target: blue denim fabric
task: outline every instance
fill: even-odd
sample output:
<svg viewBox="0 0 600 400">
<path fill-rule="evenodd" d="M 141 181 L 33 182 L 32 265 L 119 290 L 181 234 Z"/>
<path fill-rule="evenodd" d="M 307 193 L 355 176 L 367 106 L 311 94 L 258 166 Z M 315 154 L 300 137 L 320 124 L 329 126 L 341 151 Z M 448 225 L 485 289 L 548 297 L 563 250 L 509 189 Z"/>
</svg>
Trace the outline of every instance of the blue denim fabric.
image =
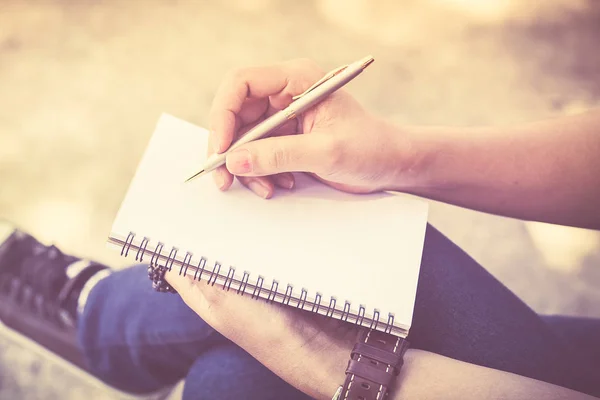
<svg viewBox="0 0 600 400">
<path fill-rule="evenodd" d="M 563 317 L 540 317 L 463 251 L 432 227 L 428 225 L 417 293 L 413 324 L 409 337 L 412 347 L 426 350 L 468 362 L 515 373 L 600 396 L 600 320 Z M 146 276 L 146 266 L 140 265 L 117 272 L 101 282 L 92 290 L 79 324 L 79 339 L 89 365 L 98 377 L 113 386 L 134 393 L 145 393 L 160 389 L 186 378 L 184 399 L 307 399 L 305 395 L 288 385 L 241 349 L 216 332 L 187 307 L 177 295 L 155 293 Z"/>
</svg>

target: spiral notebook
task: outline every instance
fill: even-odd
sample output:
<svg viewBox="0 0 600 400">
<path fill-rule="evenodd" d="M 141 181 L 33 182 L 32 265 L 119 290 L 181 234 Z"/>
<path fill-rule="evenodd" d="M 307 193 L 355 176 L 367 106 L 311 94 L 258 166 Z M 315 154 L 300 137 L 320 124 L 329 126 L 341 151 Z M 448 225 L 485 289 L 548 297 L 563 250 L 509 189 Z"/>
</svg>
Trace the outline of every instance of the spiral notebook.
<svg viewBox="0 0 600 400">
<path fill-rule="evenodd" d="M 405 337 L 411 325 L 428 212 L 426 202 L 409 196 L 389 194 L 354 195 L 335 190 L 303 174 L 296 174 L 296 188 L 291 191 L 280 190 L 269 200 L 259 198 L 236 181 L 229 191 L 220 192 L 209 175 L 184 183 L 185 179 L 202 164 L 206 152 L 208 132 L 202 128 L 164 113 L 160 118 L 115 219 L 107 242 L 124 256 L 160 264 L 236 293 L 283 304 Z"/>
</svg>

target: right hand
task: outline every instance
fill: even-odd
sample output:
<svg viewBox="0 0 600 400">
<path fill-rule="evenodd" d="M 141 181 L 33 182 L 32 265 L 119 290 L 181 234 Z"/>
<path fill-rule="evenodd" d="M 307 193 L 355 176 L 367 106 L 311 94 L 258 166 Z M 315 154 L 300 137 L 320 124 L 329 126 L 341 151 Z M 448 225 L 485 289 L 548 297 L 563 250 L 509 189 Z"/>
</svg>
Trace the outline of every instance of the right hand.
<svg viewBox="0 0 600 400">
<path fill-rule="evenodd" d="M 364 193 L 392 189 L 400 174 L 411 165 L 404 155 L 410 147 L 406 145 L 406 135 L 389 124 L 365 111 L 351 95 L 340 89 L 318 104 L 284 125 L 269 137 L 245 144 L 227 156 L 226 164 L 214 171 L 213 176 L 218 187 L 225 191 L 232 185 L 234 175 L 246 186 L 262 198 L 271 198 L 276 186 L 290 190 L 294 184 L 292 172 L 302 172 L 309 173 L 330 186 L 352 193 Z M 222 153 L 242 134 L 259 122 L 290 104 L 293 96 L 302 93 L 323 76 L 324 72 L 312 62 L 305 60 L 296 60 L 274 65 L 239 69 L 228 75 L 219 88 L 213 102 L 210 119 L 209 155 L 214 152 Z M 370 78 L 367 71 L 363 79 Z"/>
</svg>

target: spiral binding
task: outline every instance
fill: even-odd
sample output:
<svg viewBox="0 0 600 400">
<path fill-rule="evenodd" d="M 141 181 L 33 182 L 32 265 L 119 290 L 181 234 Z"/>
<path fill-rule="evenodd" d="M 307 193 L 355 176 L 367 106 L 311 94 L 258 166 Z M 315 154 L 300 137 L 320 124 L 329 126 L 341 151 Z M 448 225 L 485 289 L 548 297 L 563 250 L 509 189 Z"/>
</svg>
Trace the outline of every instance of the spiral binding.
<svg viewBox="0 0 600 400">
<path fill-rule="evenodd" d="M 148 275 L 154 289 L 160 292 L 178 293 L 171 287 L 165 279 L 166 272 L 171 271 L 175 268 L 179 275 L 188 276 L 191 267 L 193 271 L 193 279 L 199 281 L 204 277 L 208 285 L 215 285 L 219 279 L 223 280 L 219 285 L 225 290 L 229 291 L 233 284 L 237 294 L 241 295 L 250 294 L 253 299 L 260 298 L 261 293 L 266 294 L 266 302 L 274 302 L 279 296 L 282 304 L 305 310 L 310 306 L 310 311 L 314 313 L 324 312 L 326 317 L 334 317 L 337 312 L 340 320 L 357 325 L 374 329 L 382 328 L 385 333 L 391 333 L 394 327 L 394 314 L 388 313 L 387 321 L 381 320 L 379 310 L 373 309 L 373 316 L 365 324 L 365 307 L 361 304 L 356 314 L 351 313 L 351 305 L 350 301 L 345 301 L 342 311 L 336 307 L 337 299 L 331 296 L 328 303 L 322 303 L 322 295 L 317 292 L 314 301 L 309 301 L 307 291 L 302 287 L 299 297 L 294 296 L 294 285 L 288 284 L 284 292 L 279 290 L 279 282 L 274 279 L 268 289 L 262 276 L 258 276 L 256 284 L 249 284 L 250 274 L 245 270 L 240 280 L 236 278 L 236 269 L 232 266 L 228 269 L 226 274 L 221 273 L 222 264 L 216 261 L 211 269 L 207 268 L 207 259 L 201 256 L 196 265 L 192 263 L 193 253 L 187 251 L 181 262 L 176 258 L 180 250 L 176 247 L 172 247 L 167 254 L 163 243 L 159 241 L 154 248 L 148 248 L 150 241 L 149 237 L 143 237 L 139 245 L 134 244 L 136 233 L 130 232 L 124 241 L 118 241 L 121 246 L 121 256 L 127 257 L 132 249 L 136 251 L 134 260 L 142 262 L 147 253 L 151 254 L 148 269 Z M 348 320 L 351 316 L 353 321 Z"/>
</svg>

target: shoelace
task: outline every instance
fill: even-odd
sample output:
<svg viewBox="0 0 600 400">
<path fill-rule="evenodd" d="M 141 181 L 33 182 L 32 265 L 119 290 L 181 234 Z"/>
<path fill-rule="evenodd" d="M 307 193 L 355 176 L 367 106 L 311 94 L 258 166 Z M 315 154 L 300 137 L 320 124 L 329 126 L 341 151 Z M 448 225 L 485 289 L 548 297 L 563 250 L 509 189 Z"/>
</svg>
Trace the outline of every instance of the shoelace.
<svg viewBox="0 0 600 400">
<path fill-rule="evenodd" d="M 29 254 L 19 262 L 19 266 L 10 269 L 19 275 L 9 273 L 0 278 L 7 281 L 1 283 L 5 290 L 8 283 L 10 293 L 13 300 L 37 314 L 44 319 L 64 326 L 60 313 L 62 309 L 58 301 L 58 294 L 63 285 L 67 282 L 66 270 L 67 266 L 76 261 L 76 258 L 63 253 L 54 245 L 47 247 L 37 243 L 27 249 Z"/>
</svg>

